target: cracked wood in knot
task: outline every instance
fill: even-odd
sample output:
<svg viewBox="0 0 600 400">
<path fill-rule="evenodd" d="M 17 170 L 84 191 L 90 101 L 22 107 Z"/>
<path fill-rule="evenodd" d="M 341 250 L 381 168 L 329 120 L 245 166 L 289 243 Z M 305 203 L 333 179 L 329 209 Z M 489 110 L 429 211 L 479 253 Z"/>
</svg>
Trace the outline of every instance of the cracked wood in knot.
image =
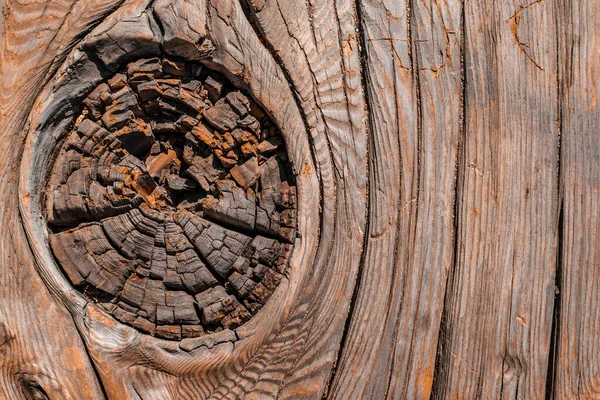
<svg viewBox="0 0 600 400">
<path fill-rule="evenodd" d="M 96 87 L 82 103 L 74 126 L 58 151 L 48 184 L 46 207 L 52 252 L 72 284 L 90 300 L 98 303 L 119 321 L 157 337 L 176 340 L 236 328 L 258 312 L 284 277 L 295 236 L 296 216 L 296 192 L 295 181 L 280 131 L 253 100 L 236 89 L 222 76 L 196 63 L 156 58 L 136 60 Z"/>
</svg>

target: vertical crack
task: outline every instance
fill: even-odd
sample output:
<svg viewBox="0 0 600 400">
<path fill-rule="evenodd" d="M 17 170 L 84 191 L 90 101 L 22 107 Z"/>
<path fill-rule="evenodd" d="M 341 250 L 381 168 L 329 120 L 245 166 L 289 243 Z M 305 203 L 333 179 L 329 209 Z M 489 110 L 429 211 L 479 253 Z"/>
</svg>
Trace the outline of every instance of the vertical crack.
<svg viewBox="0 0 600 400">
<path fill-rule="evenodd" d="M 454 259 L 447 276 L 442 315 L 440 323 L 431 398 L 435 399 L 444 397 L 446 384 L 448 377 L 448 366 L 450 359 L 450 344 L 452 329 L 452 308 L 451 303 L 453 299 L 451 293 L 454 284 L 455 274 L 459 260 L 459 245 L 460 231 L 459 226 L 460 184 L 463 180 L 464 162 L 464 142 L 466 134 L 466 108 L 467 104 L 466 93 L 466 72 L 465 57 L 466 49 L 465 0 L 463 0 L 461 8 L 460 45 L 461 79 L 461 89 L 460 126 L 459 139 L 457 145 L 455 164 L 453 213 L 454 222 L 453 255 Z"/>
<path fill-rule="evenodd" d="M 564 227 L 563 222 L 564 206 L 561 200 L 558 224 L 557 259 L 555 281 L 555 291 L 552 324 L 548 360 L 548 366 L 546 380 L 546 392 L 545 399 L 550 400 L 556 398 L 556 379 L 557 367 L 559 356 L 559 350 L 561 327 L 561 311 L 562 301 L 561 297 L 562 283 L 562 263 L 563 235 Z"/>
<path fill-rule="evenodd" d="M 556 398 L 556 377 L 560 346 L 561 322 L 563 267 L 563 249 L 564 227 L 564 205 L 562 193 L 562 182 L 561 175 L 563 120 L 563 100 L 564 90 L 562 78 L 564 72 L 561 67 L 561 22 L 559 17 L 556 22 L 556 30 L 557 34 L 556 43 L 556 66 L 557 98 L 557 111 L 558 117 L 557 126 L 558 130 L 557 153 L 557 199 L 558 215 L 557 238 L 557 249 L 555 277 L 555 292 L 553 308 L 553 312 L 546 379 L 546 389 L 545 398 L 548 400 Z"/>
</svg>

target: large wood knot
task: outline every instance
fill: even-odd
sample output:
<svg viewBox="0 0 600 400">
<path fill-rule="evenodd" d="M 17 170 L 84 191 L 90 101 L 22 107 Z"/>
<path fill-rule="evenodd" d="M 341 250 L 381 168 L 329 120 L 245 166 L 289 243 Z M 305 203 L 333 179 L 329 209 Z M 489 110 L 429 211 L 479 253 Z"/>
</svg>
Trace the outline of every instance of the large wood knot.
<svg viewBox="0 0 600 400">
<path fill-rule="evenodd" d="M 191 62 L 153 58 L 135 61 L 97 86 L 75 111 L 79 116 L 58 152 L 48 184 L 46 207 L 52 251 L 71 283 L 89 299 L 98 303 L 118 320 L 149 334 L 168 339 L 194 337 L 241 325 L 260 310 L 284 276 L 295 235 L 296 217 L 295 181 L 280 132 L 272 121 L 250 97 L 235 89 L 222 75 Z"/>
</svg>

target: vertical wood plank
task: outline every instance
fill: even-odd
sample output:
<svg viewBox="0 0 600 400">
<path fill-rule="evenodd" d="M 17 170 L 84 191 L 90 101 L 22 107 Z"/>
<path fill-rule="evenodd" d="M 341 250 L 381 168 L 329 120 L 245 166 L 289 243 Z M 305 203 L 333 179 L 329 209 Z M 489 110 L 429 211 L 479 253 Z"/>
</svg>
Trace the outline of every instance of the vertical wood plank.
<svg viewBox="0 0 600 400">
<path fill-rule="evenodd" d="M 372 135 L 370 158 L 370 226 L 361 282 L 346 341 L 332 389 L 332 398 L 428 398 L 432 387 L 439 325 L 442 312 L 447 273 L 452 263 L 454 230 L 453 209 L 456 158 L 461 126 L 461 19 L 462 5 L 460 1 L 367 1 L 359 1 L 365 60 L 365 69 Z"/>
<path fill-rule="evenodd" d="M 600 337 L 598 333 L 600 321 L 600 270 L 600 110 L 598 105 L 600 56 L 600 2 L 585 0 L 578 2 L 568 1 L 556 3 L 560 6 L 560 17 L 558 25 L 561 32 L 559 57 L 562 110 L 561 171 L 560 179 L 563 202 L 560 289 L 557 311 L 555 365 L 553 394 L 555 398 L 567 399 L 578 398 L 596 398 L 600 390 Z"/>
<path fill-rule="evenodd" d="M 544 397 L 553 307 L 557 243 L 558 210 L 557 195 L 558 147 L 559 139 L 556 70 L 556 9 L 551 1 L 504 1 L 465 1 L 465 131 L 464 152 L 458 185 L 458 228 L 457 257 L 445 314 L 444 332 L 434 398 L 540 398 Z"/>
</svg>

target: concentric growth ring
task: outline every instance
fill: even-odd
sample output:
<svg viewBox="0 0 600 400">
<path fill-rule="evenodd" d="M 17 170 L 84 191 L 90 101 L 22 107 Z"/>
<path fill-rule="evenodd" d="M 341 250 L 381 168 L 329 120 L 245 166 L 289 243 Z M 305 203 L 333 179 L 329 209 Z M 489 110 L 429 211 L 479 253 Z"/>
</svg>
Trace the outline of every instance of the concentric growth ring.
<svg viewBox="0 0 600 400">
<path fill-rule="evenodd" d="M 71 282 L 89 299 L 98 303 L 118 320 L 142 331 L 166 339 L 180 339 L 237 327 L 250 319 L 264 304 L 281 280 L 287 266 L 295 235 L 296 215 L 295 181 L 280 132 L 255 102 L 234 88 L 225 78 L 195 63 L 153 58 L 132 62 L 121 72 L 97 86 L 83 102 L 81 112 L 59 151 L 48 183 L 46 208 L 52 252 Z"/>
</svg>

